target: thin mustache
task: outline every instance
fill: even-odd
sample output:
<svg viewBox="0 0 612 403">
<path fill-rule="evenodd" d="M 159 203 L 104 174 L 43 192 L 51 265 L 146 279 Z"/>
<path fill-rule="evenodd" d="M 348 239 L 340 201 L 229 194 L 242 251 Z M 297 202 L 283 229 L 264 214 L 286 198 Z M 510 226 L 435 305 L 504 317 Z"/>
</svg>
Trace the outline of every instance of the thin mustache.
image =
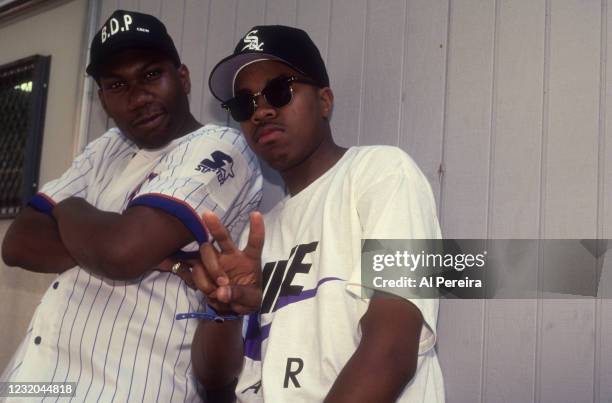
<svg viewBox="0 0 612 403">
<path fill-rule="evenodd" d="M 135 126 L 141 124 L 166 112 L 162 109 L 160 108 L 158 109 L 146 110 L 146 111 L 139 113 L 139 114 L 136 118 L 132 120 L 131 124 Z"/>
</svg>

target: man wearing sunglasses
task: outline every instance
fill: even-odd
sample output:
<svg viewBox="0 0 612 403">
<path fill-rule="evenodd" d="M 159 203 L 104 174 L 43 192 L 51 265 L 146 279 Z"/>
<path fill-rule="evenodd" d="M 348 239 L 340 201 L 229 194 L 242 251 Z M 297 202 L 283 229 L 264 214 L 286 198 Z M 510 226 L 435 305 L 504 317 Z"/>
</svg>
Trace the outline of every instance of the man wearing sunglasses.
<svg viewBox="0 0 612 403">
<path fill-rule="evenodd" d="M 245 248 L 240 251 L 214 213 L 203 217 L 221 250 L 216 252 L 209 243 L 201 247 L 202 266 L 193 267 L 196 284 L 209 298 L 208 314 L 193 316 L 211 320 L 200 321 L 192 347 L 194 371 L 206 388 L 219 391 L 238 377 L 235 394 L 239 401 L 300 402 L 440 402 L 444 401 L 443 379 L 434 347 L 438 306 L 436 299 L 402 299 L 377 293 L 368 299 L 362 298 L 361 267 L 361 239 L 410 238 L 440 238 L 433 196 L 429 184 L 414 162 L 399 148 L 383 146 L 341 148 L 332 139 L 330 124 L 333 102 L 328 75 L 318 49 L 303 30 L 281 26 L 258 26 L 249 31 L 239 42 L 232 55 L 222 60 L 212 71 L 209 82 L 212 93 L 239 123 L 250 147 L 283 176 L 289 195 L 265 216 L 265 244 L 261 216 L 253 215 Z M 249 314 L 243 346 L 241 337 L 240 314 Z"/>
<path fill-rule="evenodd" d="M 176 312 L 187 311 L 203 304 L 203 296 L 177 276 L 185 267 L 177 263 L 158 270 L 160 262 L 170 256 L 183 258 L 198 252 L 198 244 L 207 241 L 208 235 L 200 217 L 204 211 L 216 211 L 234 234 L 239 234 L 261 197 L 261 178 L 257 161 L 238 131 L 225 127 L 200 124 L 190 112 L 188 98 L 190 87 L 189 74 L 162 22 L 150 15 L 117 9 L 107 20 L 92 40 L 87 72 L 99 86 L 98 94 L 104 109 L 116 125 L 90 144 L 61 177 L 46 184 L 12 224 L 3 242 L 3 257 L 8 264 L 39 272 L 59 273 L 57 279 L 44 295 L 22 344 L 0 380 L 14 382 L 46 382 L 48 398 L 35 401 L 57 401 L 57 390 L 79 402 L 169 402 L 198 400 L 188 346 L 196 327 L 194 323 L 174 320 Z"/>
</svg>

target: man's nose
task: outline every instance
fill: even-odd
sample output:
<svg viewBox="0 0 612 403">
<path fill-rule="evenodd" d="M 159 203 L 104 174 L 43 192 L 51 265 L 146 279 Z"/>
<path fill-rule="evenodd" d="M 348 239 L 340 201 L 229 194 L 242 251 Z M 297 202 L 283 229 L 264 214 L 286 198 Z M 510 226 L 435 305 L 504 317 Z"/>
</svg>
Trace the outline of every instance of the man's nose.
<svg viewBox="0 0 612 403">
<path fill-rule="evenodd" d="M 251 117 L 252 123 L 258 124 L 264 121 L 272 119 L 277 116 L 277 109 L 269 104 L 263 95 L 259 94 L 253 99 L 254 107 L 254 112 Z"/>
<path fill-rule="evenodd" d="M 146 86 L 142 84 L 137 82 L 133 82 L 130 86 L 129 93 L 129 100 L 128 107 L 131 109 L 137 109 L 151 102 L 152 98 L 152 94 L 147 90 Z"/>
</svg>

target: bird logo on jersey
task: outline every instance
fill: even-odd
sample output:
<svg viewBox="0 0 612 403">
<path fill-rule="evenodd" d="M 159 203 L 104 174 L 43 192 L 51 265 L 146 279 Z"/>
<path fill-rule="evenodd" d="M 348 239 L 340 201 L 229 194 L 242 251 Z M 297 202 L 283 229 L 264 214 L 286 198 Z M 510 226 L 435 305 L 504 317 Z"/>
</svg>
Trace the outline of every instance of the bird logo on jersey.
<svg viewBox="0 0 612 403">
<path fill-rule="evenodd" d="M 204 173 L 211 172 L 215 172 L 220 185 L 222 185 L 230 178 L 235 176 L 233 169 L 233 159 L 228 155 L 218 150 L 211 154 L 211 159 L 205 158 L 207 159 L 202 160 L 196 168 L 196 171 Z"/>
</svg>

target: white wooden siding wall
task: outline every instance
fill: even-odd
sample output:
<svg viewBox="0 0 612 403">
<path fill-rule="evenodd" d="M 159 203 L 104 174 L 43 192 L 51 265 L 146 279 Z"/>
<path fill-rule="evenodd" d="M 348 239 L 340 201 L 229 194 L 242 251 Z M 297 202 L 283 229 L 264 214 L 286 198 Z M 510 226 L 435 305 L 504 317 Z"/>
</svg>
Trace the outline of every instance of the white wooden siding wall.
<svg viewBox="0 0 612 403">
<path fill-rule="evenodd" d="M 607 62 L 612 36 L 612 8 L 603 0 L 104 0 L 100 1 L 100 22 L 116 8 L 139 10 L 157 15 L 165 22 L 191 72 L 192 86 L 191 103 L 194 114 L 203 122 L 231 123 L 208 92 L 207 79 L 213 65 L 232 50 L 240 35 L 255 24 L 283 24 L 301 27 L 311 34 L 327 63 L 336 100 L 332 124 L 336 140 L 343 145 L 370 144 L 396 144 L 411 154 L 428 177 L 436 195 L 444 236 L 460 238 L 612 238 L 612 63 Z M 612 300 L 591 301 L 509 300 L 483 301 L 443 301 L 440 315 L 438 351 L 444 368 L 448 403 L 497 402 L 612 402 Z M 96 138 L 110 125 L 95 98 L 89 122 L 89 138 Z M 283 193 L 279 178 L 267 169 L 265 208 L 269 208 Z M 533 250 L 526 258 L 538 263 L 539 251 Z"/>
</svg>

